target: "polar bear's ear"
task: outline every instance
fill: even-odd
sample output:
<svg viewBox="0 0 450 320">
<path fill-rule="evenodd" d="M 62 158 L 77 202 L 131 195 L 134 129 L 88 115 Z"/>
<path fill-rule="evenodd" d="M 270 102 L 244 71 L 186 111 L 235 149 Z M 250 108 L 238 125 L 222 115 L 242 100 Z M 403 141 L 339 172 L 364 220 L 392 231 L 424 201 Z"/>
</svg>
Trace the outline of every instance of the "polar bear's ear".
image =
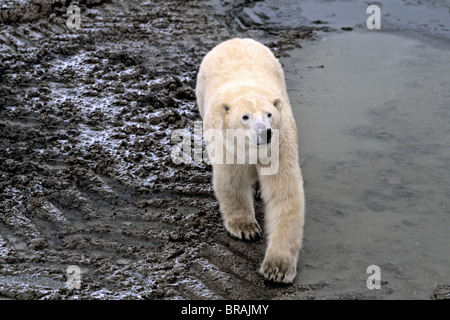
<svg viewBox="0 0 450 320">
<path fill-rule="evenodd" d="M 229 113 L 229 111 L 231 107 L 229 104 L 225 103 L 223 103 L 222 105 L 222 109 L 226 112 L 224 113 Z"/>
<path fill-rule="evenodd" d="M 277 98 L 273 100 L 273 104 L 280 112 L 281 110 L 283 106 L 282 107 L 282 102 L 280 98 Z"/>
</svg>

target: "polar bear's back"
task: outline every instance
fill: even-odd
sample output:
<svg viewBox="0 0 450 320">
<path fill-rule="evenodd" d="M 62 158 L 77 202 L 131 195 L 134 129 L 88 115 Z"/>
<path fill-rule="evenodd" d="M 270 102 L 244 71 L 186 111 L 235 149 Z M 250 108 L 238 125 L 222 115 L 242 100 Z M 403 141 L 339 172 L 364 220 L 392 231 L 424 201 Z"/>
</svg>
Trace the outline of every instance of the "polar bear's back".
<svg viewBox="0 0 450 320">
<path fill-rule="evenodd" d="M 253 87 L 255 90 L 262 89 L 267 95 L 276 96 L 283 96 L 287 95 L 283 71 L 279 62 L 268 48 L 255 40 L 235 38 L 221 43 L 212 49 L 205 57 L 201 63 L 197 80 L 196 94 L 201 115 L 205 114 L 205 109 L 212 102 L 207 99 L 214 99 L 218 92 L 226 90 L 228 86 L 233 87 L 244 87 L 248 90 Z"/>
<path fill-rule="evenodd" d="M 215 68 L 206 70 L 210 73 L 208 78 L 215 75 L 218 72 L 217 76 L 221 79 L 226 75 L 235 78 L 241 77 L 246 74 L 253 76 L 262 73 L 270 73 L 270 76 L 278 77 L 281 67 L 278 61 L 267 47 L 252 39 L 246 39 L 234 38 L 218 45 L 214 48 L 205 56 L 203 64 L 207 64 Z"/>
</svg>

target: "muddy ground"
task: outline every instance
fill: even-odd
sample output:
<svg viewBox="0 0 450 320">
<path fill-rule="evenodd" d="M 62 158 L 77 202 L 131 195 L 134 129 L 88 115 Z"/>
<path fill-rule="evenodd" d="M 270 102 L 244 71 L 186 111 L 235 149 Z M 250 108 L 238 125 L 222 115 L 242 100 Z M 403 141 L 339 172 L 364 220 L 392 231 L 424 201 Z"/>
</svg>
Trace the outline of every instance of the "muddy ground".
<svg viewBox="0 0 450 320">
<path fill-rule="evenodd" d="M 264 256 L 265 239 L 250 243 L 232 240 L 222 226 L 211 183 L 211 168 L 208 164 L 175 165 L 169 154 L 176 143 L 170 140 L 174 129 L 192 129 L 194 121 L 199 120 L 194 93 L 196 72 L 202 57 L 218 42 L 236 36 L 254 37 L 265 43 L 280 57 L 290 49 L 300 47 L 300 41 L 313 40 L 316 30 L 328 31 L 327 27 L 289 27 L 269 22 L 264 15 L 255 16 L 244 10 L 252 4 L 243 1 L 181 1 L 26 0 L 3 2 L 0 15 L 0 133 L 0 297 L 14 299 L 279 299 L 304 292 L 304 298 L 313 298 L 315 291 L 327 285 L 322 283 L 281 287 L 266 283 L 256 271 Z M 69 29 L 66 25 L 68 4 L 78 4 L 81 10 L 81 29 Z M 81 268 L 81 288 L 68 288 L 66 270 L 70 264 Z M 257 216 L 262 223 L 262 205 L 257 199 Z"/>
</svg>

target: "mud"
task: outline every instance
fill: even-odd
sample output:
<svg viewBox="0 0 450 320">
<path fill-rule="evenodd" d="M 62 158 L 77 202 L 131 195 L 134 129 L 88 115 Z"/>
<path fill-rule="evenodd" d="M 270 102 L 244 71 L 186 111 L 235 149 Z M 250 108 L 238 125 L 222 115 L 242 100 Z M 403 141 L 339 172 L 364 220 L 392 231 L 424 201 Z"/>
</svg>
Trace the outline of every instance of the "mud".
<svg viewBox="0 0 450 320">
<path fill-rule="evenodd" d="M 259 23 L 245 13 L 246 2 L 194 1 L 135 2 L 121 1 L 78 1 L 81 11 L 81 28 L 69 30 L 66 26 L 68 1 L 31 0 L 27 1 L 8 1 L 1 6 L 0 22 L 1 71 L 0 126 L 0 297 L 14 299 L 202 299 L 206 298 L 249 299 L 275 299 L 300 291 L 314 291 L 315 285 L 298 285 L 282 288 L 267 284 L 256 272 L 264 254 L 264 239 L 254 243 L 242 243 L 229 238 L 223 228 L 211 184 L 211 169 L 207 164 L 175 165 L 169 155 L 175 143 L 170 140 L 174 129 L 193 129 L 193 121 L 201 119 L 196 108 L 194 91 L 197 68 L 204 54 L 220 41 L 235 36 L 250 36 L 265 42 L 279 56 L 300 45 L 300 41 L 314 39 L 316 27 L 282 28 Z M 69 289 L 66 268 L 70 265 L 81 267 L 81 288 Z M 258 218 L 262 219 L 261 203 L 258 203 Z"/>
<path fill-rule="evenodd" d="M 376 179 L 393 188 L 388 195 L 370 183 L 362 188 L 355 205 L 349 204 L 355 180 L 365 167 L 361 164 L 382 152 L 370 152 L 363 147 L 351 151 L 354 158 L 345 156 L 345 151 L 358 140 L 382 148 L 382 142 L 406 142 L 401 130 L 380 129 L 371 122 L 351 123 L 342 118 L 341 127 L 328 122 L 328 128 L 335 127 L 335 136 L 320 148 L 315 144 L 326 135 L 310 128 L 323 117 L 331 119 L 319 109 L 308 110 L 308 98 L 328 104 L 315 95 L 303 96 L 299 89 L 304 84 L 298 72 L 320 72 L 330 69 L 330 61 L 315 61 L 310 49 L 307 64 L 296 55 L 314 39 L 359 28 L 365 22 L 365 2 L 333 1 L 306 2 L 236 1 L 210 0 L 206 1 L 40 0 L 15 0 L 1 3 L 0 19 L 0 298 L 9 299 L 320 299 L 325 298 L 364 299 L 414 296 L 391 294 L 402 292 L 402 284 L 422 275 L 389 257 L 374 262 L 400 283 L 384 278 L 383 289 L 378 296 L 365 288 L 366 248 L 350 244 L 352 234 L 347 220 L 357 221 L 360 242 L 368 221 L 379 224 L 371 213 L 385 213 L 392 209 L 412 208 L 433 188 L 427 184 L 422 188 L 410 187 L 407 169 L 419 161 L 414 154 L 433 155 L 444 143 L 440 140 L 434 144 L 429 141 L 418 151 L 411 142 L 399 147 L 393 143 L 385 157 L 396 167 L 378 168 Z M 170 136 L 177 129 L 193 130 L 194 122 L 200 119 L 195 102 L 195 77 L 201 58 L 217 43 L 234 36 L 252 37 L 269 46 L 284 65 L 293 101 L 307 112 L 296 110 L 297 121 L 312 120 L 300 129 L 300 154 L 306 180 L 307 216 L 305 248 L 302 252 L 296 283 L 290 286 L 278 286 L 265 282 L 257 272 L 264 255 L 265 238 L 252 242 L 235 241 L 224 231 L 211 183 L 211 167 L 205 162 L 176 165 L 170 154 L 176 144 Z M 440 185 L 440 193 L 432 196 L 441 206 L 430 205 L 429 210 L 442 209 L 437 223 L 445 227 L 449 204 L 437 196 L 449 197 L 447 153 L 438 151 L 439 163 L 433 172 Z M 385 126 L 401 117 L 402 109 L 365 108 L 372 120 L 382 119 Z M 448 297 L 448 285 L 428 281 L 422 296 L 439 299 Z M 81 9 L 81 29 L 68 29 L 66 25 L 68 4 L 78 4 Z M 418 220 L 404 215 L 388 227 L 395 231 L 421 230 Z M 444 35 L 448 30 L 447 22 L 427 19 L 418 28 Z M 67 269 L 72 264 L 81 269 L 81 287 L 73 289 L 68 283 Z M 434 112 L 445 122 L 449 115 L 443 89 L 435 94 L 440 103 Z M 397 22 L 406 12 L 399 9 L 400 14 L 384 15 L 390 29 L 411 24 Z M 255 193 L 257 220 L 263 225 L 262 202 Z M 399 243 L 390 232 L 373 250 L 383 250 L 383 241 Z M 445 232 L 439 228 L 440 250 L 446 247 Z M 330 6 L 335 13 L 349 13 L 339 19 L 325 10 Z M 406 0 L 408 7 L 420 11 L 421 4 Z M 450 134 L 444 124 L 433 136 Z M 448 275 L 444 258 L 438 274 Z M 441 2 L 435 0 L 426 10 L 437 8 Z M 309 77 L 308 82 L 323 84 L 319 78 Z M 356 214 L 360 208 L 369 209 L 358 219 Z M 333 183 L 341 183 L 348 188 L 333 188 Z M 353 19 L 361 7 L 363 13 L 360 19 Z M 396 110 L 394 120 L 385 115 Z M 430 282 L 438 286 L 433 296 Z M 342 259 L 354 262 L 350 268 Z M 337 83 L 344 80 L 331 78 Z"/>
</svg>

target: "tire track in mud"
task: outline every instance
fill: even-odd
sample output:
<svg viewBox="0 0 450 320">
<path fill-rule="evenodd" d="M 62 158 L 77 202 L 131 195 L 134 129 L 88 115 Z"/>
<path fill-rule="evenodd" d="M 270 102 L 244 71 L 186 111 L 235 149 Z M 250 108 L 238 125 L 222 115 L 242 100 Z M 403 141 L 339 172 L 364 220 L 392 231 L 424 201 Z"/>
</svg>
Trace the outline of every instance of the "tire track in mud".
<svg viewBox="0 0 450 320">
<path fill-rule="evenodd" d="M 0 64 L 0 265 L 0 297 L 19 299 L 274 299 L 317 289 L 314 285 L 279 287 L 264 282 L 257 272 L 265 250 L 264 238 L 252 244 L 231 239 L 224 231 L 211 184 L 211 170 L 207 164 L 175 165 L 169 156 L 174 144 L 169 137 L 175 129 L 193 130 L 193 122 L 200 119 L 195 104 L 195 77 L 201 58 L 217 43 L 234 35 L 260 38 L 279 55 L 299 45 L 298 39 L 313 38 L 313 29 L 285 30 L 255 23 L 241 13 L 247 2 L 225 3 L 210 1 L 131 2 L 90 0 L 78 1 L 82 14 L 82 29 L 69 31 L 65 26 L 68 1 L 29 0 L 25 1 L 9 1 L 1 9 L 0 46 L 2 53 Z M 81 289 L 68 290 L 66 269 L 70 265 L 81 267 Z M 258 219 L 262 224 L 262 210 L 259 201 Z"/>
</svg>

